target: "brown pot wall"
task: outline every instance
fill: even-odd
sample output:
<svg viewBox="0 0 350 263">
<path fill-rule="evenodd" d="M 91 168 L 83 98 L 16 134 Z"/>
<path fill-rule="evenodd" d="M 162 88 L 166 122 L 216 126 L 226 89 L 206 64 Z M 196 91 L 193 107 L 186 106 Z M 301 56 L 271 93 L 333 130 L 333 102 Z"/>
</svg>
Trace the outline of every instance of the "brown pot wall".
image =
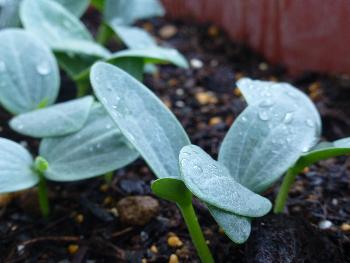
<svg viewBox="0 0 350 263">
<path fill-rule="evenodd" d="M 257 51 L 263 53 L 270 62 L 285 64 L 292 73 L 308 70 L 342 73 L 350 73 L 350 0 L 162 0 L 170 17 L 181 18 L 194 18 L 200 22 L 211 21 L 224 28 L 234 40 L 244 42 Z"/>
</svg>

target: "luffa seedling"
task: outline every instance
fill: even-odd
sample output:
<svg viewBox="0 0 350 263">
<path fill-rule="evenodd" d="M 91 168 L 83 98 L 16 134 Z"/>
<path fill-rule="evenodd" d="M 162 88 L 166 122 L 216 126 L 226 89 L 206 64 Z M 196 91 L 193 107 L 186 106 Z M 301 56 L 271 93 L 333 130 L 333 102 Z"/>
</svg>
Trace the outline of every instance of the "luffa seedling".
<svg viewBox="0 0 350 263">
<path fill-rule="evenodd" d="M 43 215 L 47 216 L 49 212 L 45 181 L 46 179 L 65 182 L 85 179 L 101 175 L 118 169 L 132 162 L 139 156 L 134 149 L 126 140 L 104 109 L 99 103 L 93 103 L 92 97 L 86 97 L 22 115 L 14 118 L 10 125 L 20 133 L 35 137 L 44 138 L 40 143 L 39 155 L 34 162 L 27 150 L 15 143 L 5 139 L 0 139 L 0 194 L 29 188 L 38 185 L 39 199 Z"/>
<path fill-rule="evenodd" d="M 324 159 L 347 154 L 350 152 L 350 138 L 341 139 L 332 143 L 326 142 L 320 142 L 321 132 L 322 128 L 320 115 L 311 100 L 304 94 L 292 86 L 286 83 L 275 83 L 263 81 L 253 81 L 249 79 L 242 79 L 237 84 L 249 105 L 261 105 L 263 109 L 260 114 L 264 118 L 268 117 L 266 109 L 271 102 L 278 100 L 284 102 L 291 102 L 291 110 L 285 113 L 284 119 L 280 122 L 290 125 L 294 133 L 304 133 L 303 141 L 297 141 L 291 136 L 287 134 L 283 140 L 276 138 L 270 143 L 283 147 L 287 143 L 294 143 L 299 149 L 285 162 L 278 161 L 275 169 L 271 170 L 267 163 L 265 167 L 270 174 L 268 176 L 273 180 L 265 180 L 264 176 L 259 176 L 263 184 L 253 185 L 251 179 L 244 177 L 242 183 L 247 186 L 251 187 L 256 191 L 263 191 L 287 171 L 280 190 L 276 199 L 274 210 L 277 214 L 283 211 L 288 194 L 288 192 L 296 177 L 304 168 Z M 218 159 L 229 167 L 233 167 L 232 159 L 224 156 L 225 148 L 229 148 L 223 145 Z M 274 162 L 270 162 L 270 166 L 274 164 Z M 246 172 L 248 176 L 251 170 Z"/>
<path fill-rule="evenodd" d="M 92 67 L 91 74 L 91 82 L 96 95 L 108 112 L 123 134 L 141 155 L 151 168 L 158 178 L 165 178 L 164 184 L 168 185 L 171 192 L 168 197 L 177 203 L 184 217 L 187 224 L 194 243 L 203 262 L 209 263 L 214 262 L 196 218 L 192 203 L 192 199 L 191 194 L 184 185 L 181 179 L 178 163 L 178 154 L 183 146 L 191 144 L 186 133 L 175 117 L 155 95 L 146 87 L 124 71 L 116 67 L 106 63 L 99 62 Z M 175 195 L 174 188 L 181 193 L 181 196 Z"/>
</svg>

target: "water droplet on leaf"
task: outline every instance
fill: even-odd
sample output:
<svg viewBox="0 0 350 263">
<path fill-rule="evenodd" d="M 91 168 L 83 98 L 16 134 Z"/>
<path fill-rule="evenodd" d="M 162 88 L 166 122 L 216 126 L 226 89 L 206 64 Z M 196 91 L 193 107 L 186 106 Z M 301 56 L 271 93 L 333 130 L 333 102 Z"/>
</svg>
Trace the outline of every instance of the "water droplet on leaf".
<svg viewBox="0 0 350 263">
<path fill-rule="evenodd" d="M 48 75 L 51 71 L 50 64 L 48 62 L 44 61 L 40 63 L 36 66 L 36 68 L 37 72 L 41 75 Z"/>
<path fill-rule="evenodd" d="M 269 120 L 269 116 L 267 112 L 266 111 L 262 111 L 261 113 L 260 111 L 258 115 L 261 120 L 265 121 Z"/>
</svg>

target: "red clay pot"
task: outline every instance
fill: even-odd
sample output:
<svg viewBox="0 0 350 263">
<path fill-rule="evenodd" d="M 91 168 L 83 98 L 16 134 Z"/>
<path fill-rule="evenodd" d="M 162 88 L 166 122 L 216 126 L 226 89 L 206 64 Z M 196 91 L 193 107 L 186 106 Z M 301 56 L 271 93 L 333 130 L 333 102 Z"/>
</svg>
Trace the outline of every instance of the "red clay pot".
<svg viewBox="0 0 350 263">
<path fill-rule="evenodd" d="M 194 18 L 200 22 L 211 21 L 224 28 L 234 40 L 244 42 L 257 51 L 264 54 L 269 61 L 286 65 L 291 73 L 296 73 L 307 70 L 340 73 L 350 73 L 350 0 L 162 0 L 170 17 L 182 18 Z"/>
</svg>

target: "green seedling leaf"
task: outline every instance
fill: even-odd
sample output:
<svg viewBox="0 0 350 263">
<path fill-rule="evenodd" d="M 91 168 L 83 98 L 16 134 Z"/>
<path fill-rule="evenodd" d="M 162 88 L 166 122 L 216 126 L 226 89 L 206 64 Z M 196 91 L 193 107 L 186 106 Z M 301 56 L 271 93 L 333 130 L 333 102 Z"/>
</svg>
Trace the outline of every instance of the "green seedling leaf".
<svg viewBox="0 0 350 263">
<path fill-rule="evenodd" d="M 191 193 L 186 187 L 182 180 L 180 180 L 173 178 L 162 178 L 154 181 L 151 186 L 152 190 L 157 196 L 166 200 L 174 202 L 181 205 L 186 205 L 191 204 L 192 200 L 192 195 Z"/>
<path fill-rule="evenodd" d="M 4 193 L 18 191 L 32 187 L 36 185 L 39 180 L 38 175 L 35 174 L 32 169 L 33 163 L 33 159 L 29 152 L 25 148 L 18 144 L 12 141 L 0 137 L 0 193 Z"/>
<path fill-rule="evenodd" d="M 228 212 L 207 204 L 209 211 L 219 225 L 224 231 L 229 238 L 234 242 L 240 244 L 244 243 L 248 238 L 250 234 L 251 230 L 251 218 L 244 217 Z"/>
<path fill-rule="evenodd" d="M 272 184 L 291 166 L 295 163 L 302 153 L 308 150 L 311 144 L 315 139 L 315 124 L 310 121 L 302 108 L 295 105 L 294 100 L 276 100 L 272 99 L 263 100 L 259 103 L 248 106 L 239 116 L 231 127 L 224 139 L 219 152 L 219 162 L 226 166 L 235 180 L 254 192 L 258 193 L 264 191 Z"/>
<path fill-rule="evenodd" d="M 179 67 L 186 68 L 189 66 L 186 60 L 176 49 L 157 47 L 150 47 L 143 49 L 133 49 L 121 51 L 113 54 L 106 61 L 114 65 L 119 59 L 124 58 L 141 58 L 145 64 L 147 63 L 158 64 L 167 63 L 171 63 Z"/>
<path fill-rule="evenodd" d="M 85 12 L 89 5 L 90 1 L 91 0 L 73 0 L 75 1 L 69 0 L 53 0 L 59 3 L 72 13 L 74 15 L 77 17 L 79 17 Z"/>
<path fill-rule="evenodd" d="M 310 148 L 316 144 L 320 137 L 322 127 L 321 120 L 320 116 L 313 102 L 309 98 L 308 96 L 291 85 L 287 83 L 277 83 L 266 81 L 255 80 L 255 81 L 248 78 L 243 78 L 238 81 L 237 85 L 249 105 L 257 104 L 261 103 L 266 100 L 293 101 L 295 104 L 295 106 L 304 111 L 304 115 L 307 120 L 311 124 L 315 126 L 315 139 L 310 146 Z"/>
<path fill-rule="evenodd" d="M 4 108 L 14 114 L 18 114 L 30 111 L 36 109 L 43 100 L 46 100 L 48 105 L 53 104 L 57 97 L 60 83 L 58 68 L 55 58 L 47 46 L 33 35 L 21 29 L 5 29 L 0 32 L 0 101 Z"/>
<path fill-rule="evenodd" d="M 112 65 L 98 61 L 91 69 L 91 82 L 96 95 L 126 138 L 130 141 L 139 152 L 159 178 L 180 178 L 180 173 L 177 161 L 180 150 L 184 146 L 189 144 L 190 142 L 186 133 L 176 118 L 156 96 L 146 87 L 127 73 L 120 69 Z"/>
<path fill-rule="evenodd" d="M 49 162 L 49 169 L 45 172 L 45 176 L 50 179 L 56 181 L 71 181 L 80 180 L 93 177 L 104 174 L 122 167 L 132 162 L 139 156 L 135 150 L 126 140 L 104 109 L 100 104 L 95 104 L 91 110 L 87 121 L 82 129 L 75 133 L 63 137 L 47 138 L 42 140 L 39 151 L 41 156 Z"/>
<path fill-rule="evenodd" d="M 239 215 L 251 217 L 259 217 L 268 213 L 271 208 L 271 203 L 267 199 L 256 194 L 240 184 L 230 175 L 228 170 L 221 164 L 213 159 L 199 147 L 194 145 L 190 145 L 182 148 L 179 157 L 180 168 L 183 180 L 186 185 L 197 197 L 213 206 L 232 213 Z"/>
<path fill-rule="evenodd" d="M 311 165 L 319 161 L 338 156 L 350 154 L 350 138 L 345 138 L 343 139 L 337 140 L 333 142 L 322 142 L 317 145 L 308 152 L 304 153 L 300 158 L 296 164 L 296 169 L 300 170 L 300 171 L 306 167 Z"/>
<path fill-rule="evenodd" d="M 145 19 L 157 16 L 163 16 L 165 12 L 159 0 L 117 0 L 119 1 L 111 0 L 105 0 L 104 9 L 104 17 L 108 24 L 123 25 L 130 25 L 137 21 L 141 19 Z"/>
<path fill-rule="evenodd" d="M 64 65 L 64 69 L 72 76 L 82 71 L 80 64 L 83 64 L 85 69 L 98 59 L 108 57 L 110 54 L 108 50 L 94 42 L 93 38 L 82 22 L 81 22 L 61 5 L 53 1 L 41 0 L 24 0 L 20 9 L 20 16 L 24 27 L 42 39 L 56 52 L 59 63 Z"/>
<path fill-rule="evenodd" d="M 0 3 L 0 29 L 5 28 L 12 27 L 16 27 L 20 25 L 20 21 L 18 13 L 18 10 L 21 0 L 1 0 Z"/>
<path fill-rule="evenodd" d="M 88 117 L 93 101 L 93 96 L 88 96 L 86 97 L 66 102 L 57 104 L 47 108 L 37 110 L 19 115 L 14 118 L 10 121 L 10 127 L 17 132 L 29 136 L 37 138 L 54 137 L 66 135 L 77 131 L 82 128 Z"/>
<path fill-rule="evenodd" d="M 129 26 L 128 26 L 111 25 L 111 26 L 113 30 L 117 35 L 120 40 L 130 49 L 142 49 L 150 47 L 155 47 L 158 45 L 157 44 L 153 37 L 146 31 L 140 28 Z"/>
<path fill-rule="evenodd" d="M 104 10 L 104 2 L 106 1 L 102 0 L 91 0 L 91 4 L 98 10 L 101 12 Z"/>
</svg>

